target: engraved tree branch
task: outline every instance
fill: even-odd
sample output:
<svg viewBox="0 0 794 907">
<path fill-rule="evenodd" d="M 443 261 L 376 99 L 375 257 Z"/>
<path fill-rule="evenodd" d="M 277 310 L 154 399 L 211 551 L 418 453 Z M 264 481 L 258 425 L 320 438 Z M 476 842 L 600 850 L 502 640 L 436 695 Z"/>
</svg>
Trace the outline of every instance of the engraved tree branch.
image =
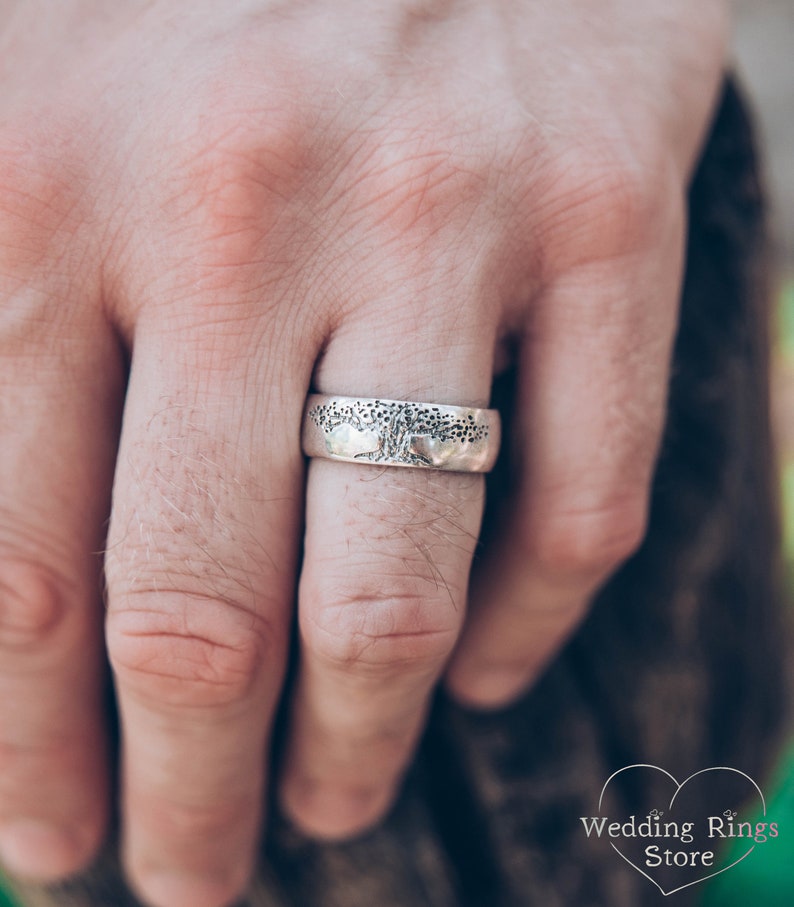
<svg viewBox="0 0 794 907">
<path fill-rule="evenodd" d="M 308 413 L 317 426 L 329 434 L 342 425 L 348 425 L 361 432 L 372 432 L 379 438 L 375 450 L 358 453 L 355 457 L 376 462 L 396 462 L 431 465 L 431 461 L 413 447 L 416 438 L 426 436 L 438 441 L 466 443 L 483 440 L 488 434 L 487 426 L 477 422 L 472 414 L 461 417 L 437 407 L 411 403 L 397 403 L 389 401 L 374 400 L 345 403 L 337 401 L 315 407 Z"/>
</svg>

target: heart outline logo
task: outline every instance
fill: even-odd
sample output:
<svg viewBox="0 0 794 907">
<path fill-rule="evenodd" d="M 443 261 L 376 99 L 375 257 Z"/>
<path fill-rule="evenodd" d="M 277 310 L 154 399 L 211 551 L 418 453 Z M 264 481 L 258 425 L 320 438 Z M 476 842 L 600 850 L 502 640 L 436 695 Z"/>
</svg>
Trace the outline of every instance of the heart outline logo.
<svg viewBox="0 0 794 907">
<path fill-rule="evenodd" d="M 598 804 L 598 809 L 600 814 L 605 792 L 611 781 L 623 772 L 633 769 L 640 768 L 653 769 L 662 773 L 676 785 L 676 789 L 670 801 L 668 809 L 672 809 L 674 802 L 683 788 L 693 779 L 705 773 L 719 771 L 726 771 L 734 773 L 749 781 L 759 795 L 762 805 L 764 818 L 766 815 L 766 803 L 763 793 L 755 781 L 745 773 L 737 769 L 725 766 L 716 766 L 700 770 L 690 775 L 681 783 L 670 773 L 658 766 L 650 764 L 634 764 L 620 769 L 613 773 L 607 780 L 602 788 Z M 620 857 L 639 873 L 653 883 L 665 897 L 689 887 L 717 876 L 732 868 L 749 856 L 755 848 L 755 843 L 740 857 L 727 866 L 709 874 L 667 891 L 654 879 L 633 862 L 616 846 L 614 842 L 610 841 L 610 845 Z"/>
</svg>

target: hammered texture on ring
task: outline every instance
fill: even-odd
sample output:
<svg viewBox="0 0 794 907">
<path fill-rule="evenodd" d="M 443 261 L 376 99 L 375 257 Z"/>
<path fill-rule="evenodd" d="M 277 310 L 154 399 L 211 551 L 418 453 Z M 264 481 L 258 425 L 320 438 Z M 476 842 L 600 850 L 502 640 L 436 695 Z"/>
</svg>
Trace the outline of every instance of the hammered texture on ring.
<svg viewBox="0 0 794 907">
<path fill-rule="evenodd" d="M 377 398 L 366 398 L 313 394 L 308 397 L 303 421 L 302 445 L 305 455 L 349 462 L 464 472 L 489 472 L 494 465 L 499 451 L 501 428 L 499 413 L 495 410 Z"/>
</svg>

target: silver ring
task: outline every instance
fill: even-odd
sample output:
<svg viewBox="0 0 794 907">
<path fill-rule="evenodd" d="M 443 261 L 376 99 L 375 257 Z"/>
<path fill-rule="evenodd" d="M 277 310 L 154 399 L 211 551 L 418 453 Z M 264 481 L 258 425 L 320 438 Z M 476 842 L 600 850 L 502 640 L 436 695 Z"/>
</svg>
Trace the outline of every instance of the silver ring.
<svg viewBox="0 0 794 907">
<path fill-rule="evenodd" d="M 303 420 L 302 447 L 307 456 L 359 463 L 465 472 L 489 472 L 494 465 L 500 445 L 501 429 L 499 413 L 494 410 L 376 398 L 366 398 L 313 394 L 308 396 Z"/>
</svg>

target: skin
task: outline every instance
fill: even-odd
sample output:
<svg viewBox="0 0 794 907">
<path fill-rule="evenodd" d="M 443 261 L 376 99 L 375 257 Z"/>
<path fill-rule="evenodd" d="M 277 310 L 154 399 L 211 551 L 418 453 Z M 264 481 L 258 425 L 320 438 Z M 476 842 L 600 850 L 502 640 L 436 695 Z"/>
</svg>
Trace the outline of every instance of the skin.
<svg viewBox="0 0 794 907">
<path fill-rule="evenodd" d="M 47 881 L 74 872 L 89 862 L 104 834 L 111 795 L 103 716 L 104 659 L 110 657 L 123 727 L 121 782 L 124 857 L 131 883 L 153 907 L 221 907 L 246 885 L 260 828 L 269 729 L 280 694 L 293 611 L 298 607 L 300 666 L 280 794 L 285 811 L 307 833 L 330 839 L 361 833 L 387 811 L 421 730 L 429 696 L 442 677 L 459 700 L 477 707 L 502 706 L 524 691 L 578 623 L 594 591 L 642 539 L 662 422 L 681 276 L 687 185 L 720 83 L 726 39 L 726 10 L 718 0 L 480 0 L 189 2 L 6 1 L 0 5 L 0 852 L 10 871 Z M 499 542 L 485 551 L 469 584 L 483 501 L 483 477 L 303 460 L 298 442 L 307 391 L 487 406 L 493 375 L 513 357 L 520 379 L 514 508 Z"/>
</svg>

